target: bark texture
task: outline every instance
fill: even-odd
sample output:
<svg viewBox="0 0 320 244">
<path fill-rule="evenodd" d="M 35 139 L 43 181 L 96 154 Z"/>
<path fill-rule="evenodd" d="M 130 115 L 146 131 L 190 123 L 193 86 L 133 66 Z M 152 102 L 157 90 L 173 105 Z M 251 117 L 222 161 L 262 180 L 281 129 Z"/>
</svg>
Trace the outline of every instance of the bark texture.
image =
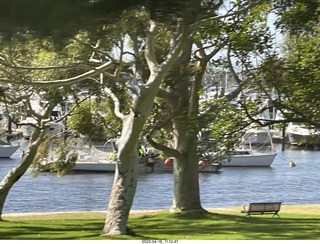
<svg viewBox="0 0 320 244">
<path fill-rule="evenodd" d="M 180 156 L 175 158 L 173 171 L 174 177 L 174 194 L 173 203 L 171 209 L 173 212 L 202 210 L 203 209 L 201 205 L 200 197 L 198 173 L 198 161 L 199 161 L 197 153 L 197 130 L 193 126 L 192 120 L 186 116 L 184 120 L 180 119 L 174 119 L 174 124 L 175 145 L 175 149 L 179 152 Z"/>
<path fill-rule="evenodd" d="M 129 214 L 133 201 L 137 186 L 138 170 L 138 144 L 139 138 L 147 117 L 152 107 L 154 97 L 157 91 L 157 86 L 143 92 L 135 102 L 135 106 L 131 112 L 123 118 L 123 126 L 121 136 L 117 142 L 118 150 L 118 158 L 114 181 L 108 204 L 108 212 L 103 230 L 103 235 L 113 235 L 134 234 L 127 226 L 127 222 Z"/>
<path fill-rule="evenodd" d="M 136 155 L 131 155 L 132 159 L 123 159 L 123 163 L 120 159 L 117 165 L 113 186 L 109 201 L 108 213 L 104 227 L 103 231 L 105 235 L 113 235 L 130 234 L 130 231 L 127 227 L 127 222 L 129 214 L 136 190 L 137 182 L 137 163 Z M 119 154 L 120 158 L 123 155 Z"/>
</svg>

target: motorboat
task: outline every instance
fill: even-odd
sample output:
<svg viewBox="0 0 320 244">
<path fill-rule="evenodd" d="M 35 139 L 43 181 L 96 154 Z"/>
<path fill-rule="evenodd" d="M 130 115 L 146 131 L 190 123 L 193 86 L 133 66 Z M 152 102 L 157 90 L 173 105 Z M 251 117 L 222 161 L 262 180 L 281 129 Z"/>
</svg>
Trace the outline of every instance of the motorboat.
<svg viewBox="0 0 320 244">
<path fill-rule="evenodd" d="M 90 154 L 86 154 L 82 151 L 79 155 L 78 159 L 75 164 L 72 170 L 79 171 L 94 171 L 111 172 L 115 172 L 117 159 L 116 154 L 117 149 L 115 143 L 117 139 L 111 139 L 101 146 L 97 145 L 91 145 L 90 150 Z M 161 159 L 156 151 L 148 150 L 145 155 L 140 155 L 139 162 L 139 172 L 173 172 L 173 158 L 170 158 L 171 163 L 166 163 L 165 160 Z M 215 163 L 209 164 L 203 163 L 198 164 L 198 172 L 218 172 L 221 168 L 221 164 Z"/>
<path fill-rule="evenodd" d="M 107 160 L 90 160 L 77 160 L 72 170 L 79 171 L 90 171 L 111 172 L 115 172 L 116 166 L 116 162 L 111 162 Z M 155 172 L 159 173 L 164 172 L 172 172 L 173 168 L 172 164 L 165 163 L 165 160 L 158 158 L 154 159 L 150 157 L 143 157 L 139 159 L 139 172 L 147 172 L 151 173 Z M 221 164 L 203 164 L 198 166 L 198 172 L 210 172 L 212 173 L 219 172 L 221 168 Z"/>
<path fill-rule="evenodd" d="M 286 129 L 286 134 L 291 145 L 309 145 L 313 144 L 320 145 L 320 140 L 314 140 L 314 137 L 320 137 L 320 133 L 317 131 L 308 128 L 303 125 L 293 123 L 289 123 Z"/>
</svg>

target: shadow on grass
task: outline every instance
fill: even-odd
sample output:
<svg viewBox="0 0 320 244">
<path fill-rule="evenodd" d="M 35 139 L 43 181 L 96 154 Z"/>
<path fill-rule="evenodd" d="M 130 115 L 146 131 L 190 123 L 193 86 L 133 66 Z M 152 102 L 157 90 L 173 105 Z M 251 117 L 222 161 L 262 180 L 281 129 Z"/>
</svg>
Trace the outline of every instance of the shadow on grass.
<svg viewBox="0 0 320 244">
<path fill-rule="evenodd" d="M 234 215 L 211 213 L 185 213 L 179 214 L 161 213 L 153 215 L 148 215 L 130 218 L 128 222 L 129 227 L 136 232 L 137 236 L 123 236 L 101 237 L 104 221 L 103 219 L 49 220 L 20 221 L 0 222 L 0 239 L 12 240 L 44 239 L 48 240 L 53 239 L 80 239 L 84 240 L 93 239 L 117 239 L 121 240 L 132 239 L 183 239 L 200 240 L 207 239 L 211 240 L 215 239 L 224 240 L 261 240 L 266 239 L 271 240 L 286 239 L 284 240 L 303 239 L 311 240 L 320 238 L 320 216 L 308 216 L 287 214 L 281 215 L 281 218 L 273 218 L 269 215 L 263 216 L 246 217 L 242 215 Z"/>
<path fill-rule="evenodd" d="M 163 239 L 167 236 L 171 239 L 249 239 L 320 239 L 320 217 L 310 218 L 292 218 L 287 215 L 282 218 L 272 218 L 270 215 L 266 216 L 245 217 L 241 215 L 233 215 L 210 213 L 190 213 L 186 214 L 163 214 L 143 217 L 131 220 L 130 225 L 142 239 Z M 139 233 L 138 230 L 144 230 Z"/>
<path fill-rule="evenodd" d="M 102 230 L 104 222 L 104 220 L 80 220 L 43 220 L 12 222 L 0 222 L 0 239 L 11 240 L 15 240 L 22 239 L 26 240 L 35 239 L 43 239 L 48 240 L 53 239 L 57 240 L 58 239 L 101 239 L 100 236 L 102 234 Z"/>
</svg>

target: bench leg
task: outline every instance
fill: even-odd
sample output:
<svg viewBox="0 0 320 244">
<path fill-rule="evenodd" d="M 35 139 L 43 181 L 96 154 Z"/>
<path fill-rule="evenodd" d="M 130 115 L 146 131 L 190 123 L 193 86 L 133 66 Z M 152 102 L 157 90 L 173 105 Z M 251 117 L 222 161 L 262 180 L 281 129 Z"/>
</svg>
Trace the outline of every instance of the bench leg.
<svg viewBox="0 0 320 244">
<path fill-rule="evenodd" d="M 271 217 L 274 218 L 272 217 L 277 216 L 279 219 L 280 217 L 281 216 L 277 213 L 273 213 L 275 214 Z"/>
</svg>

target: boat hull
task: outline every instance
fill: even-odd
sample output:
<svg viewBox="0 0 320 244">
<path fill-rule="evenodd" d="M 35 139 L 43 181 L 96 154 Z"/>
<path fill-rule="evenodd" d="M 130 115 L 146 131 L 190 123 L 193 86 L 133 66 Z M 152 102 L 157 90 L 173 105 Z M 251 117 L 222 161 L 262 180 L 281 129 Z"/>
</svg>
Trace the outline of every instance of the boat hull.
<svg viewBox="0 0 320 244">
<path fill-rule="evenodd" d="M 287 135 L 287 136 L 289 140 L 290 144 L 295 145 L 301 146 L 308 145 L 320 145 L 320 141 L 316 141 L 311 143 L 309 142 L 312 141 L 312 137 L 307 135 L 300 135 L 302 134 L 288 132 Z"/>
<path fill-rule="evenodd" d="M 73 170 L 78 171 L 95 171 L 110 172 L 114 172 L 116 167 L 116 164 L 107 162 L 106 163 L 96 162 L 76 162 L 75 167 L 74 165 Z"/>
<path fill-rule="evenodd" d="M 77 161 L 74 167 L 73 166 L 73 170 L 78 171 L 86 171 L 107 172 L 115 172 L 116 164 L 116 163 L 105 161 L 104 163 L 102 162 L 89 162 Z M 159 159 L 155 159 L 153 163 L 147 163 L 145 158 L 141 159 L 140 158 L 139 167 L 139 172 L 151 173 L 153 172 L 157 173 L 166 172 L 171 172 L 174 170 L 173 169 L 172 165 L 168 166 L 164 164 L 163 160 Z M 217 164 L 209 164 L 211 165 L 198 166 L 198 171 L 201 172 L 210 172 L 212 173 L 219 172 L 221 168 L 221 165 Z"/>
<path fill-rule="evenodd" d="M 4 145 L 1 145 L 0 148 L 0 158 L 8 158 L 12 156 L 14 152 L 15 153 L 20 147 L 21 146 Z"/>
<path fill-rule="evenodd" d="M 319 137 L 320 135 L 317 131 L 310 129 L 307 128 L 302 125 L 290 124 L 287 129 L 286 132 L 290 144 L 295 145 L 320 145 L 320 141 L 318 140 L 314 140 L 314 137 Z"/>
<path fill-rule="evenodd" d="M 246 155 L 234 155 L 229 159 L 227 159 L 222 162 L 222 166 L 225 167 L 270 167 L 274 160 L 276 156 L 276 153 L 271 153 L 269 154 L 260 154 L 254 155 L 250 154 Z"/>
</svg>

